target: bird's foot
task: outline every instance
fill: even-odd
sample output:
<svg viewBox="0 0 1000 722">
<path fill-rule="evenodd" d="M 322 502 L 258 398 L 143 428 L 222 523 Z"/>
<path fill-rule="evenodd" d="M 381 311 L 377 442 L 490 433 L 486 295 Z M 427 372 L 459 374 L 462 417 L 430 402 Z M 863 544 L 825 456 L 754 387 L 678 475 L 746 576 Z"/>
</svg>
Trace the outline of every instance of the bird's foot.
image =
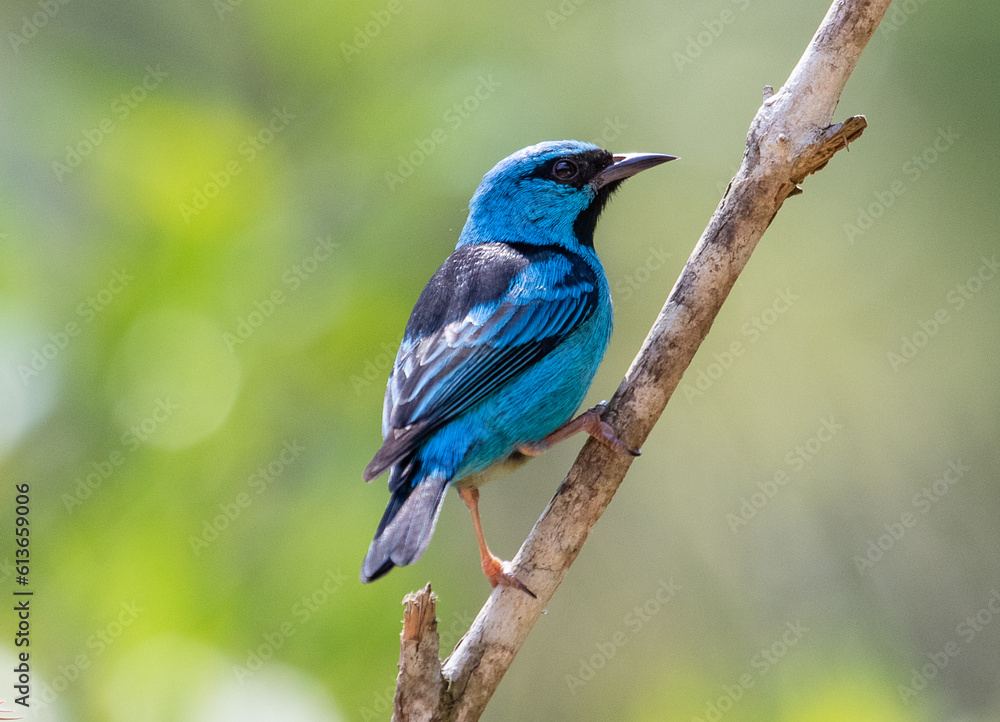
<svg viewBox="0 0 1000 722">
<path fill-rule="evenodd" d="M 641 456 L 641 449 L 633 449 L 622 439 L 617 435 L 612 427 L 601 419 L 608 408 L 608 401 L 601 401 L 578 418 L 586 419 L 584 428 L 593 438 L 619 453 L 635 456 Z"/>
<path fill-rule="evenodd" d="M 606 446 L 619 453 L 638 456 L 642 453 L 640 449 L 631 449 L 602 418 L 608 407 L 608 403 L 603 401 L 540 440 L 518 446 L 517 451 L 527 456 L 537 456 L 555 444 L 581 431 L 585 431 L 591 436 Z"/>
<path fill-rule="evenodd" d="M 496 588 L 499 585 L 511 587 L 521 590 L 533 598 L 538 597 L 510 572 L 511 563 L 503 561 L 492 556 L 487 559 L 484 559 L 482 565 L 483 570 L 487 577 L 492 588 Z"/>
</svg>

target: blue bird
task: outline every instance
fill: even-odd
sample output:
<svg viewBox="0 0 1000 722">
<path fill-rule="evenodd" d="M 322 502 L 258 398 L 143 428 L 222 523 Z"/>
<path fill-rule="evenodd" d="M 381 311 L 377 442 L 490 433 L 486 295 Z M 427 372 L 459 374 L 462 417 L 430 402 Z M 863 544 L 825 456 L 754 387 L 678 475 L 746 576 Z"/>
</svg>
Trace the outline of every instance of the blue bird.
<svg viewBox="0 0 1000 722">
<path fill-rule="evenodd" d="M 596 223 L 612 192 L 628 177 L 676 157 L 657 154 L 613 154 L 593 144 L 576 141 L 542 142 L 509 155 L 486 174 L 469 204 L 469 215 L 454 251 L 432 277 L 412 311 L 388 381 L 383 410 L 382 434 L 384 442 L 363 474 L 367 482 L 388 470 L 391 497 L 363 563 L 360 580 L 367 583 L 420 558 L 429 543 L 448 487 L 455 486 L 472 514 L 483 570 L 492 585 L 514 586 L 534 596 L 487 548 L 478 511 L 478 487 L 497 472 L 514 468 L 558 442 L 582 430 L 622 453 L 633 453 L 601 418 L 605 407 L 599 405 L 571 419 L 586 395 L 613 331 L 610 287 L 593 245 Z"/>
</svg>

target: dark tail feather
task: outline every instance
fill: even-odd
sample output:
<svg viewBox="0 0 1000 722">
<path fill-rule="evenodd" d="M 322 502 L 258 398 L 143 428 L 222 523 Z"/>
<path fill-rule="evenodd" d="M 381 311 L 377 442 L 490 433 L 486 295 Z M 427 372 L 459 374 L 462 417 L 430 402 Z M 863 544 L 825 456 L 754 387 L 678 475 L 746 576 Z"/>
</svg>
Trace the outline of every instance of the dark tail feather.
<svg viewBox="0 0 1000 722">
<path fill-rule="evenodd" d="M 431 476 L 422 478 L 414 487 L 407 483 L 395 489 L 364 560 L 361 572 L 361 581 L 366 583 L 384 576 L 395 566 L 406 566 L 420 558 L 429 543 L 441 509 L 448 483 L 447 479 Z"/>
</svg>

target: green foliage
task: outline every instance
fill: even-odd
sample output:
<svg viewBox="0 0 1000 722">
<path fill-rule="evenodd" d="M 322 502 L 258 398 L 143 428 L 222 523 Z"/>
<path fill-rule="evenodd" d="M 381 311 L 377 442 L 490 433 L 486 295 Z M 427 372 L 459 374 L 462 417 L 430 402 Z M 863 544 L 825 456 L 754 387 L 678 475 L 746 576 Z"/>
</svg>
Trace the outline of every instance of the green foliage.
<svg viewBox="0 0 1000 722">
<path fill-rule="evenodd" d="M 598 227 L 597 243 L 616 294 L 616 335 L 590 396 L 610 397 L 735 169 L 763 86 L 786 78 L 827 8 L 826 1 L 718 0 L 711 4 L 565 1 L 491 9 L 460 2 L 75 2 L 17 0 L 0 8 L 5 40 L 0 184 L 0 449 L 2 530 L 12 529 L 15 482 L 32 487 L 33 678 L 37 720 L 384 719 L 394 676 L 402 595 L 431 579 L 446 640 L 453 645 L 488 595 L 466 510 L 453 499 L 424 560 L 368 587 L 357 582 L 359 566 L 387 497 L 382 479 L 364 486 L 360 472 L 378 447 L 384 379 L 410 307 L 457 237 L 468 200 L 485 170 L 517 148 L 547 139 L 593 139 L 614 150 L 674 153 L 683 160 L 630 181 Z M 494 699 L 486 719 L 715 719 L 835 720 L 988 719 L 1000 715 L 995 665 L 1000 636 L 989 605 L 997 587 L 998 349 L 996 253 L 998 5 L 898 0 L 848 86 L 837 116 L 867 114 L 868 132 L 788 202 L 768 232 L 619 494 Z M 512 557 L 572 460 L 579 442 L 570 442 L 482 492 L 483 524 L 496 552 Z M 655 596 L 666 579 L 680 588 L 666 603 Z M 5 633 L 0 654 L 12 670 L 14 647 Z M 797 622 L 809 630 L 793 643 L 782 637 Z"/>
</svg>

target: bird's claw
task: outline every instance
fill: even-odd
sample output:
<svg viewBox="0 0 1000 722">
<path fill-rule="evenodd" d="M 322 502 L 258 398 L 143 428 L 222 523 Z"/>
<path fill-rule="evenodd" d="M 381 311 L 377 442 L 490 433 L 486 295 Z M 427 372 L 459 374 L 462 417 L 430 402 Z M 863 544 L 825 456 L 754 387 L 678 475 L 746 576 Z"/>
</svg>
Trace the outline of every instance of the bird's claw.
<svg viewBox="0 0 1000 722">
<path fill-rule="evenodd" d="M 492 588 L 496 588 L 499 585 L 519 589 L 534 599 L 538 599 L 536 595 L 511 573 L 511 563 L 494 559 L 497 564 L 487 572 L 488 579 Z"/>
<path fill-rule="evenodd" d="M 601 421 L 600 426 L 601 432 L 600 439 L 608 446 L 619 453 L 629 455 L 636 457 L 641 455 L 641 449 L 633 449 L 626 444 L 620 437 L 618 437 L 610 425 L 605 422 Z"/>
<path fill-rule="evenodd" d="M 613 428 L 601 418 L 607 410 L 609 405 L 605 399 L 589 410 L 598 416 L 599 433 L 592 435 L 607 446 L 622 454 L 626 454 L 636 457 L 641 455 L 641 449 L 633 449 L 626 444 L 615 432 Z"/>
</svg>

